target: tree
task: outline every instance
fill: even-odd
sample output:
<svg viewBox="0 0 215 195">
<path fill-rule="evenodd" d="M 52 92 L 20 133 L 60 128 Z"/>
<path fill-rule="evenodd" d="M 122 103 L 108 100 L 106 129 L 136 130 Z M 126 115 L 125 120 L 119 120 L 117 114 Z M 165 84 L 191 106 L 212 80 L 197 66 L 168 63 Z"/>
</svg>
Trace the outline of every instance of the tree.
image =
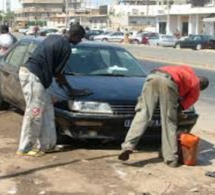
<svg viewBox="0 0 215 195">
<path fill-rule="evenodd" d="M 4 20 L 3 19 L 4 13 L 3 11 L 0 11 L 0 21 Z"/>
<path fill-rule="evenodd" d="M 5 13 L 5 18 L 4 16 L 5 21 L 13 21 L 15 16 L 14 13 L 15 12 L 10 12 L 12 11 Z"/>
</svg>

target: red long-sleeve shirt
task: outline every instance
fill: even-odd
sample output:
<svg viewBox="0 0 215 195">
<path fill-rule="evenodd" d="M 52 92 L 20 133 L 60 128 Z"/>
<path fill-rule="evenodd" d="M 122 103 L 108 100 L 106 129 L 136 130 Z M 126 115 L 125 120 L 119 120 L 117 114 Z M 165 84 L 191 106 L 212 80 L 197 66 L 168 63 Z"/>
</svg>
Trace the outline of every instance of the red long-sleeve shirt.
<svg viewBox="0 0 215 195">
<path fill-rule="evenodd" d="M 168 66 L 160 67 L 159 69 L 171 75 L 174 81 L 178 86 L 178 89 L 179 95 L 182 99 L 180 102 L 181 106 L 185 109 L 187 109 L 197 101 L 199 97 L 200 91 L 200 86 L 199 79 L 196 75 L 192 68 L 188 67 L 190 66 Z"/>
</svg>

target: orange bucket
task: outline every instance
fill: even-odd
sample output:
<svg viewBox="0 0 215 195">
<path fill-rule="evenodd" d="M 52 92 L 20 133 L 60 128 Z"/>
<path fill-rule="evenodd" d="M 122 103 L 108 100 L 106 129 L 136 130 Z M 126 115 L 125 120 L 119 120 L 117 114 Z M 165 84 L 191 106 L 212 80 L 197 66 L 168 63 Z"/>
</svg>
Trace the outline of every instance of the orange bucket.
<svg viewBox="0 0 215 195">
<path fill-rule="evenodd" d="M 179 136 L 179 162 L 183 164 L 191 166 L 195 165 L 197 161 L 198 153 L 199 137 L 196 136 L 192 134 L 188 133 L 180 133 Z"/>
</svg>

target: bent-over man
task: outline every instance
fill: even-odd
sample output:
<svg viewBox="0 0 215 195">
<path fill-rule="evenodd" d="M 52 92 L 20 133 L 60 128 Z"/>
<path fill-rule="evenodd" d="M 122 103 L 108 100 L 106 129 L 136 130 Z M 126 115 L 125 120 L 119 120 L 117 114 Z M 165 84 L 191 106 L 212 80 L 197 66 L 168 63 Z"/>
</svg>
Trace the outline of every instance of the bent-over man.
<svg viewBox="0 0 215 195">
<path fill-rule="evenodd" d="M 43 41 L 38 46 L 30 57 L 25 65 L 21 67 L 19 73 L 19 77 L 24 96 L 26 103 L 26 107 L 25 114 L 23 119 L 20 142 L 17 154 L 21 155 L 36 156 L 41 156 L 48 152 L 52 151 L 56 144 L 56 132 L 54 118 L 54 111 L 52 102 L 50 96 L 47 91 L 52 82 L 54 76 L 59 84 L 65 84 L 66 80 L 62 72 L 68 60 L 71 53 L 71 48 L 70 44 L 78 44 L 85 35 L 85 30 L 81 25 L 75 24 L 71 25 L 69 30 L 65 36 L 59 35 L 53 35 L 49 36 Z M 39 150 L 34 150 L 33 148 L 38 140 L 39 142 Z"/>
<path fill-rule="evenodd" d="M 199 97 L 200 91 L 208 87 L 209 82 L 207 78 L 203 77 L 199 77 L 194 73 L 193 69 L 188 66 L 164 66 L 156 69 L 151 72 L 146 79 L 142 92 L 138 100 L 135 110 L 136 114 L 133 120 L 130 128 L 122 145 L 122 152 L 118 158 L 124 161 L 129 159 L 129 156 L 133 151 L 139 140 L 149 124 L 152 119 L 153 112 L 159 102 L 160 107 L 162 130 L 162 154 L 165 162 L 168 166 L 173 167 L 178 167 L 178 153 L 177 136 L 178 114 L 178 109 L 182 110 L 187 109 L 197 101 Z"/>
</svg>

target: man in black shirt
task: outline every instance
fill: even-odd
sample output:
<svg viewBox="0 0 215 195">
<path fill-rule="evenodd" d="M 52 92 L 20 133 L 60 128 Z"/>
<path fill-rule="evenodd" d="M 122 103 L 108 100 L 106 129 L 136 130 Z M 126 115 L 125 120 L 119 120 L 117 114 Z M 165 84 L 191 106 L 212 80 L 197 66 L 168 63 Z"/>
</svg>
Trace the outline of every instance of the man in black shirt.
<svg viewBox="0 0 215 195">
<path fill-rule="evenodd" d="M 43 155 L 47 152 L 52 151 L 55 147 L 57 138 L 56 137 L 56 132 L 54 118 L 54 110 L 51 98 L 47 91 L 52 82 L 53 77 L 55 77 L 56 81 L 61 85 L 67 84 L 66 80 L 62 72 L 69 57 L 71 53 L 71 48 L 70 44 L 78 44 L 85 35 L 85 30 L 81 25 L 77 24 L 73 24 L 65 36 L 57 35 L 52 35 L 47 37 L 44 41 L 40 43 L 26 63 L 25 66 L 20 67 L 19 75 L 20 81 L 25 99 L 26 103 L 26 107 L 25 114 L 23 120 L 20 142 L 19 147 L 17 154 L 21 155 L 34 156 L 39 156 Z M 39 141 L 39 150 L 33 150 L 34 147 L 37 141 Z"/>
</svg>

